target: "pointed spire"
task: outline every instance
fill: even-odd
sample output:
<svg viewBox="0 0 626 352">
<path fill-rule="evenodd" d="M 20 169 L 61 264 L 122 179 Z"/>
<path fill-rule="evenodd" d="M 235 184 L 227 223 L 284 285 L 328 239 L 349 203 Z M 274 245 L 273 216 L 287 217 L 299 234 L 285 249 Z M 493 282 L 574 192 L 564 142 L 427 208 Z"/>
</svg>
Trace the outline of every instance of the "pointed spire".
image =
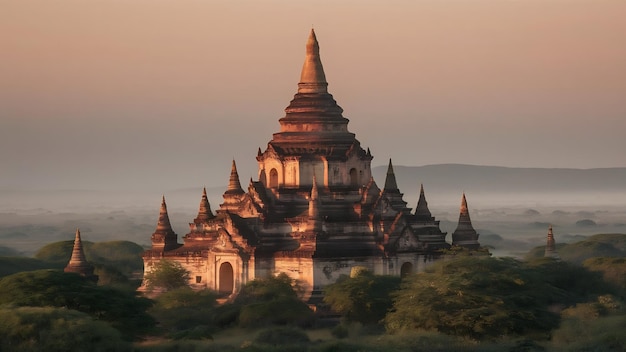
<svg viewBox="0 0 626 352">
<path fill-rule="evenodd" d="M 319 201 L 318 197 L 319 197 L 317 184 L 315 175 L 313 175 L 313 180 L 309 202 L 309 208 L 308 212 L 309 218 L 308 225 L 308 229 L 314 231 L 321 231 L 322 227 L 322 223 L 321 218 L 319 212 Z"/>
<path fill-rule="evenodd" d="M 233 158 L 232 164 L 231 171 L 228 188 L 226 192 L 224 193 L 231 194 L 243 194 L 245 193 L 242 188 L 241 186 L 239 177 L 235 161 Z"/>
<path fill-rule="evenodd" d="M 80 232 L 78 228 L 76 230 L 72 253 L 70 260 L 67 265 L 64 269 L 64 272 L 70 272 L 77 273 L 81 275 L 89 278 L 93 278 L 95 276 L 93 274 L 94 268 L 86 259 L 83 249 Z M 95 278 L 97 279 L 97 275 Z"/>
<path fill-rule="evenodd" d="M 399 191 L 398 188 L 395 175 L 392 164 L 392 160 L 390 158 L 384 187 L 385 192 L 386 191 Z"/>
<path fill-rule="evenodd" d="M 556 250 L 556 245 L 553 233 L 552 225 L 549 225 L 547 237 L 547 242 L 545 251 L 544 256 L 547 257 L 555 258 L 559 258 L 558 254 Z"/>
<path fill-rule="evenodd" d="M 462 216 L 466 216 L 468 221 L 472 222 L 469 219 L 469 214 L 466 197 L 464 192 L 463 191 L 461 204 L 460 211 L 460 215 Z"/>
<path fill-rule="evenodd" d="M 157 231 L 172 231 L 171 224 L 170 222 L 164 195 L 162 197 L 162 202 L 161 204 L 159 217 L 157 225 Z"/>
<path fill-rule="evenodd" d="M 478 240 L 479 234 L 475 230 L 472 225 L 469 213 L 466 197 L 464 192 L 463 192 L 460 209 L 459 221 L 456 229 L 452 235 L 452 244 L 473 249 L 478 249 L 480 246 Z"/>
<path fill-rule="evenodd" d="M 313 180 L 311 194 L 311 200 L 317 200 L 318 198 L 318 189 L 315 175 L 313 175 Z"/>
<path fill-rule="evenodd" d="M 327 84 L 326 79 L 319 53 L 319 45 L 314 30 L 312 28 L 306 45 L 306 55 L 301 74 L 301 78 L 298 87 L 298 93 L 327 93 Z"/>
<path fill-rule="evenodd" d="M 214 216 L 211 210 L 206 191 L 206 188 L 204 187 L 197 217 L 193 220 L 197 224 L 202 223 L 214 218 Z"/>
<path fill-rule="evenodd" d="M 420 189 L 420 193 L 419 198 L 415 212 L 416 217 L 420 220 L 423 220 L 428 221 L 432 220 L 432 215 L 428 208 L 428 204 L 425 197 L 424 189 L 423 184 L 421 184 Z"/>
<path fill-rule="evenodd" d="M 152 236 L 152 249 L 166 251 L 177 247 L 177 234 L 173 230 L 170 222 L 164 195 L 163 195 L 160 209 L 159 218 L 157 224 L 156 229 Z"/>
</svg>

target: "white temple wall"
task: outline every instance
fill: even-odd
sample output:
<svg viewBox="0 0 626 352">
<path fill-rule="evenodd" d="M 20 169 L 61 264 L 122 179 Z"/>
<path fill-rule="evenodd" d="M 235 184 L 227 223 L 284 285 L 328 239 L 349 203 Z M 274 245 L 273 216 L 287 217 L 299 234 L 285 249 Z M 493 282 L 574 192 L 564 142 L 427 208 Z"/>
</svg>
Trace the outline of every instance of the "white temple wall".
<svg viewBox="0 0 626 352">
<path fill-rule="evenodd" d="M 303 161 L 301 160 L 299 164 L 299 186 L 312 186 L 313 175 L 315 175 L 316 181 L 319 186 L 323 185 L 327 185 L 328 180 L 327 177 L 327 164 L 325 160 L 317 160 Z"/>
<path fill-rule="evenodd" d="M 353 267 L 358 266 L 364 267 L 376 274 L 378 274 L 383 271 L 382 267 L 383 263 L 382 258 L 376 257 L 369 257 L 365 258 L 355 258 L 333 259 L 314 259 L 314 281 L 313 290 L 321 290 L 325 287 L 336 282 L 341 275 L 345 275 L 349 276 Z"/>
<path fill-rule="evenodd" d="M 281 273 L 285 273 L 291 278 L 295 280 L 298 285 L 302 290 L 302 292 L 298 292 L 300 298 L 305 301 L 310 298 L 313 288 L 314 281 L 313 268 L 313 259 L 305 257 L 285 257 L 283 258 L 276 258 L 274 261 L 273 275 L 275 276 Z"/>
</svg>

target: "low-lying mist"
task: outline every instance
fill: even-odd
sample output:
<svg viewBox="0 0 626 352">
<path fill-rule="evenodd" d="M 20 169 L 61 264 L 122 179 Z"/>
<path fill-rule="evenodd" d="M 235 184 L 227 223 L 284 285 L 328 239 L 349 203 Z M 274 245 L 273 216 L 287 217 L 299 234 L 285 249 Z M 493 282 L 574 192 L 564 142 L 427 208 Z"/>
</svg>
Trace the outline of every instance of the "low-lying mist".
<svg viewBox="0 0 626 352">
<path fill-rule="evenodd" d="M 8 248 L 23 255 L 31 255 L 45 244 L 56 241 L 73 239 L 76 228 L 80 228 L 84 240 L 93 242 L 115 240 L 128 240 L 147 247 L 157 222 L 162 194 L 157 192 L 114 192 L 75 190 L 71 191 L 20 192 L 14 191 L 2 193 L 3 202 L 0 206 L 0 248 Z M 467 192 L 467 196 L 471 219 L 480 236 L 480 243 L 490 247 L 494 255 L 521 256 L 533 247 L 544 245 L 548 226 L 553 225 L 556 242 L 572 242 L 597 233 L 626 233 L 626 203 L 617 201 L 626 199 L 626 193 L 599 194 L 590 192 L 502 194 L 486 193 L 475 194 Z M 165 193 L 171 223 L 181 242 L 183 237 L 188 231 L 188 224 L 197 214 L 202 188 L 172 190 Z M 449 192 L 430 192 L 427 188 L 426 195 L 432 215 L 441 221 L 441 229 L 448 234 L 447 239 L 451 242 L 451 233 L 455 230 L 459 215 L 460 195 Z M 206 189 L 213 211 L 219 208 L 225 186 Z M 418 195 L 416 191 L 403 197 L 410 207 L 415 207 Z"/>
</svg>

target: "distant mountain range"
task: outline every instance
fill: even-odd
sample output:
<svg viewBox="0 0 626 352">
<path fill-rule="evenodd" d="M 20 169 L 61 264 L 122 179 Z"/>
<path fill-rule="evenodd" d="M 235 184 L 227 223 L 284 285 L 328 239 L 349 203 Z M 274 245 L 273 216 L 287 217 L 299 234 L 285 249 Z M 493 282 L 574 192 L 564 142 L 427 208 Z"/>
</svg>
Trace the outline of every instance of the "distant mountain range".
<svg viewBox="0 0 626 352">
<path fill-rule="evenodd" d="M 461 192 L 465 190 L 474 192 L 487 193 L 553 193 L 576 192 L 626 193 L 626 167 L 612 168 L 578 169 L 550 168 L 516 168 L 493 166 L 483 166 L 456 164 L 439 164 L 422 166 L 393 166 L 400 190 L 406 194 L 418 190 L 422 182 L 427 192 Z M 372 170 L 373 175 L 380 188 L 384 185 L 387 170 L 387 166 L 376 166 Z"/>
</svg>

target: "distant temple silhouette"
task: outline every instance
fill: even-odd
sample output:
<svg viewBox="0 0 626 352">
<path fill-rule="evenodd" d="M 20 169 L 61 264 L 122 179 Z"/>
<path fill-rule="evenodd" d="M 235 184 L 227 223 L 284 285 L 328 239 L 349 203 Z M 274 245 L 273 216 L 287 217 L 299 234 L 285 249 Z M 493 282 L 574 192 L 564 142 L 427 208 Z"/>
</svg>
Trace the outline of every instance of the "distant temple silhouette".
<svg viewBox="0 0 626 352">
<path fill-rule="evenodd" d="M 321 61 L 315 32 L 311 30 L 306 46 L 306 54 L 297 92 L 285 110 L 285 116 L 279 119 L 280 130 L 274 134 L 263 152 L 259 147 L 256 158 L 258 165 L 258 180 L 250 179 L 246 190 L 242 189 L 235 161 L 232 162 L 228 187 L 223 195 L 224 201 L 213 214 L 204 189 L 197 217 L 189 225 L 189 231 L 183 238 L 183 244 L 178 244 L 178 235 L 172 230 L 163 196 L 157 228 L 152 236 L 152 248 L 143 254 L 145 272 L 150 272 L 159 261 L 166 259 L 178 262 L 191 273 L 191 287 L 214 289 L 225 296 L 236 293 L 242 285 L 256 278 L 285 273 L 297 281 L 304 290 L 303 300 L 320 294 L 325 286 L 335 282 L 342 275 L 349 275 L 353 266 L 365 267 L 376 274 L 401 275 L 421 271 L 444 255 L 444 251 L 451 247 L 429 209 L 422 184 L 415 212 L 408 208 L 398 187 L 390 159 L 384 186 L 381 190 L 371 174 L 372 153 L 364 148 L 348 129 L 349 120 L 342 115 L 343 110 L 328 92 L 326 78 Z M 473 249 L 479 248 L 478 235 L 471 225 L 466 198 L 463 194 L 458 227 L 452 236 L 452 244 Z"/>
<path fill-rule="evenodd" d="M 550 225 L 548 229 L 547 238 L 546 249 L 545 247 L 544 257 L 548 257 L 556 259 L 559 259 L 559 256 L 556 247 L 555 239 L 554 238 L 552 225 Z"/>
</svg>

